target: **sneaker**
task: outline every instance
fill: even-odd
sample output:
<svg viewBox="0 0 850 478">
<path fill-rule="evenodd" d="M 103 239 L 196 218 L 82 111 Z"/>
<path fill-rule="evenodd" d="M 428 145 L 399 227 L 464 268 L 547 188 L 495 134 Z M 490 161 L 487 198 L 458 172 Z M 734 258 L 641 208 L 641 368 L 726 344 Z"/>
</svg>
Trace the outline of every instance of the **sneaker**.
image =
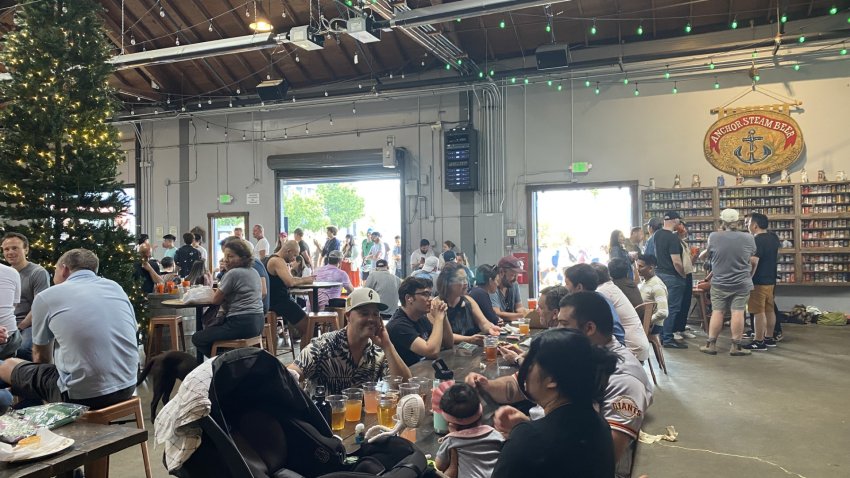
<svg viewBox="0 0 850 478">
<path fill-rule="evenodd" d="M 779 334 L 775 334 L 774 339 L 777 343 L 783 340 L 783 334 L 781 333 L 777 333 Z"/>
<path fill-rule="evenodd" d="M 754 339 L 755 336 L 754 331 L 750 330 L 743 332 L 743 338 L 750 339 Z"/>
<path fill-rule="evenodd" d="M 681 332 L 681 336 L 685 338 L 686 339 L 693 339 L 697 337 L 697 336 L 690 331 L 688 330 L 684 330 L 686 331 Z"/>
<path fill-rule="evenodd" d="M 682 343 L 678 342 L 674 340 L 672 341 L 664 342 L 663 347 L 666 348 L 683 349 L 687 349 L 689 345 Z"/>
<path fill-rule="evenodd" d="M 747 345 L 742 346 L 741 348 L 746 350 L 753 351 L 765 351 L 767 350 L 767 346 L 766 346 L 764 341 L 753 341 L 753 342 Z"/>
<path fill-rule="evenodd" d="M 777 341 L 773 338 L 771 338 L 765 337 L 764 342 L 765 346 L 770 348 L 777 347 Z"/>
<path fill-rule="evenodd" d="M 674 332 L 673 335 L 674 340 L 680 341 L 684 339 L 681 333 L 679 332 Z"/>
</svg>

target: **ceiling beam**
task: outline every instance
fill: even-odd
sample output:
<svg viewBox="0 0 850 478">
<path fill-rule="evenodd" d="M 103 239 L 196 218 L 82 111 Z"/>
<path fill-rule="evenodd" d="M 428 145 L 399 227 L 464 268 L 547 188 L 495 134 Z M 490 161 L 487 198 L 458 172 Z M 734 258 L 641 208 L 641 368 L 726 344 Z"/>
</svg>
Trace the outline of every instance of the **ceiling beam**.
<svg viewBox="0 0 850 478">
<path fill-rule="evenodd" d="M 245 70 L 257 83 L 263 81 L 262 77 L 256 72 L 256 70 L 247 63 L 241 54 L 231 55 Z M 192 2 L 194 6 L 198 9 L 205 18 L 214 18 L 201 2 Z M 240 89 L 240 83 L 246 81 L 247 77 L 240 78 L 238 75 L 234 75 L 237 80 L 237 89 Z M 221 36 L 221 33 L 217 28 L 216 30 Z"/>
<path fill-rule="evenodd" d="M 110 9 L 106 9 L 104 13 L 103 18 L 107 28 L 105 29 L 108 37 L 120 50 L 122 42 L 121 39 L 121 28 L 109 14 Z M 155 83 L 161 88 L 166 88 L 171 86 L 163 82 L 163 80 L 152 72 L 146 67 L 140 67 L 140 68 L 132 70 L 144 80 L 146 84 L 152 91 L 159 94 L 152 86 L 151 82 Z"/>
</svg>

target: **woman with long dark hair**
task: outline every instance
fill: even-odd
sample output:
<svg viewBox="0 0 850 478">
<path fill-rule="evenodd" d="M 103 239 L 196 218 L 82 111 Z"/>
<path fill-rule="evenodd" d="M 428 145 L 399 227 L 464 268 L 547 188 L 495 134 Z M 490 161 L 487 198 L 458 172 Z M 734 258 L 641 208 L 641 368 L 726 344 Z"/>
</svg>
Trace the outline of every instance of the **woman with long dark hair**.
<svg viewBox="0 0 850 478">
<path fill-rule="evenodd" d="M 492 478 L 513 478 L 521 476 L 540 478 L 596 478 L 612 478 L 615 474 L 614 451 L 610 427 L 592 406 L 602 398 L 610 375 L 616 368 L 617 355 L 603 348 L 594 346 L 584 333 L 573 329 L 552 329 L 542 333 L 533 340 L 519 371 L 517 381 L 523 393 L 543 408 L 545 416 L 541 419 L 519 423 L 512 429 L 493 472 Z M 518 412 L 509 406 L 496 411 L 497 427 L 504 414 Z"/>
<path fill-rule="evenodd" d="M 212 286 L 212 279 L 211 274 L 206 270 L 206 261 L 195 261 L 186 279 L 190 282 L 190 285 L 195 285 Z"/>
<path fill-rule="evenodd" d="M 353 235 L 349 234 L 346 234 L 342 248 L 343 259 L 340 265 L 340 269 L 346 272 L 352 285 L 356 288 L 360 286 L 360 276 L 357 265 L 358 264 L 357 259 L 359 254 L 358 247 L 355 242 Z"/>
<path fill-rule="evenodd" d="M 443 267 L 437 278 L 436 286 L 438 297 L 444 301 L 448 307 L 447 312 L 449 321 L 452 327 L 454 343 L 467 342 L 483 345 L 483 336 L 478 334 L 499 335 L 500 328 L 487 320 L 475 300 L 467 294 L 468 284 L 468 279 L 462 266 L 453 262 L 448 262 Z"/>
<path fill-rule="evenodd" d="M 210 356 L 212 344 L 216 341 L 257 337 L 262 333 L 264 322 L 261 278 L 253 266 L 253 254 L 246 241 L 237 238 L 224 243 L 222 247 L 227 270 L 213 296 L 212 304 L 222 305 L 218 315 L 223 316 L 223 322 L 196 332 L 192 337 L 193 344 L 205 355 Z"/>
</svg>

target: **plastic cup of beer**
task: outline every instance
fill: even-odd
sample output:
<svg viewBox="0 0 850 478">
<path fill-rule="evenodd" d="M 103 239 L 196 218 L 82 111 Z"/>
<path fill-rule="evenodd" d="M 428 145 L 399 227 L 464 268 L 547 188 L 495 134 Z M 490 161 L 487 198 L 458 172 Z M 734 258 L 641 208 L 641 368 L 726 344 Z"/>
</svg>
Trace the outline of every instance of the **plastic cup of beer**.
<svg viewBox="0 0 850 478">
<path fill-rule="evenodd" d="M 430 395 L 433 385 L 433 379 L 426 377 L 412 377 L 409 381 L 409 383 L 419 385 L 419 394 L 423 401 L 424 402 L 426 411 L 431 411 Z"/>
<path fill-rule="evenodd" d="M 524 319 L 521 319 L 515 322 L 521 335 L 528 335 L 530 332 L 530 325 L 528 321 Z"/>
<path fill-rule="evenodd" d="M 165 285 L 162 283 L 157 283 L 155 287 L 156 293 L 161 294 L 163 294 L 165 291 Z"/>
<path fill-rule="evenodd" d="M 536 310 L 538 305 L 537 300 L 536 298 L 529 298 L 528 301 L 528 309 L 531 310 Z"/>
<path fill-rule="evenodd" d="M 496 361 L 498 353 L 497 347 L 498 345 L 498 337 L 494 336 L 484 336 L 484 349 L 486 361 L 491 363 Z"/>
<path fill-rule="evenodd" d="M 346 396 L 345 405 L 345 420 L 349 422 L 359 422 L 361 417 L 363 401 L 363 390 L 359 388 L 349 388 L 342 390 L 342 395 Z"/>
<path fill-rule="evenodd" d="M 364 401 L 364 409 L 367 414 L 372 414 L 377 413 L 378 403 L 378 397 L 379 393 L 378 388 L 378 383 L 374 382 L 367 382 L 360 385 L 363 391 Z"/>
<path fill-rule="evenodd" d="M 408 395 L 419 395 L 419 385 L 412 383 L 399 384 L 399 396 L 402 397 Z"/>
<path fill-rule="evenodd" d="M 384 381 L 386 382 L 388 390 L 398 390 L 400 384 L 402 384 L 404 380 L 402 376 L 389 375 L 389 376 L 384 377 Z"/>
<path fill-rule="evenodd" d="M 325 398 L 331 408 L 332 418 L 331 428 L 335 431 L 343 430 L 345 426 L 346 406 L 346 395 L 330 395 Z"/>
<path fill-rule="evenodd" d="M 396 413 L 398 395 L 394 393 L 381 394 L 378 400 L 378 424 L 382 426 L 392 428 L 394 425 L 394 417 Z"/>
</svg>

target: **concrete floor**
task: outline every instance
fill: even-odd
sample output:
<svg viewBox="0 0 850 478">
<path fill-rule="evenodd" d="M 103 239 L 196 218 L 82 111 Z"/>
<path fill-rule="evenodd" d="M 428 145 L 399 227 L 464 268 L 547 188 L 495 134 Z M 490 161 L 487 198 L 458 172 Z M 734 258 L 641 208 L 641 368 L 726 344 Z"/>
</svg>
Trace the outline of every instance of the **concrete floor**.
<svg viewBox="0 0 850 478">
<path fill-rule="evenodd" d="M 698 351 L 702 338 L 689 340 L 690 349 L 684 350 L 664 349 L 670 375 L 660 375 L 653 403 L 643 427 L 646 433 L 663 434 L 666 426 L 673 425 L 679 434 L 677 443 L 640 444 L 634 475 L 648 474 L 651 478 L 720 476 L 731 477 L 850 477 L 850 428 L 847 416 L 850 390 L 850 327 L 829 327 L 785 325 L 785 339 L 778 348 L 765 352 L 755 352 L 749 357 L 730 357 L 726 352 L 711 357 Z M 135 447 L 113 456 L 111 467 L 112 476 L 124 478 L 144 478 L 140 449 Z M 168 477 L 162 462 L 162 448 L 154 449 L 152 437 L 149 442 L 154 477 Z M 728 328 L 718 343 L 718 348 L 729 350 Z M 148 411 L 149 390 L 143 386 L 139 392 Z"/>
</svg>

